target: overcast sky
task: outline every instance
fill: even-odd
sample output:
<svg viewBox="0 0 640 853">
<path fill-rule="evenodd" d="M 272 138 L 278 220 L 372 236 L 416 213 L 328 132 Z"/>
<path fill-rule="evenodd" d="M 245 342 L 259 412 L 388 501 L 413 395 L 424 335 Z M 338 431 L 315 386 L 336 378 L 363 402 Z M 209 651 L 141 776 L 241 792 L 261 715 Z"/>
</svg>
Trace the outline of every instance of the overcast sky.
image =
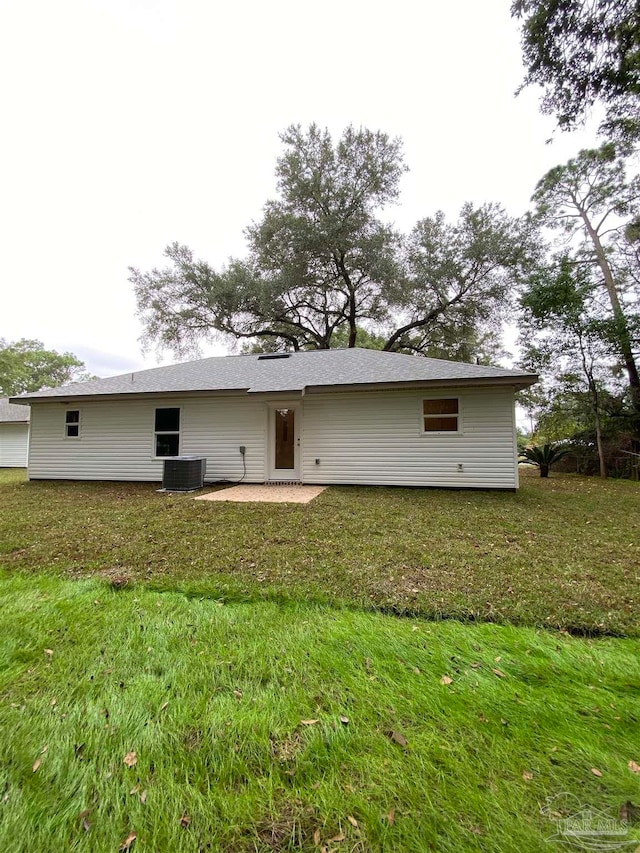
<svg viewBox="0 0 640 853">
<path fill-rule="evenodd" d="M 216 266 L 244 250 L 243 230 L 274 192 L 274 162 L 280 150 L 279 132 L 291 123 L 319 123 L 338 135 L 349 122 L 403 137 L 409 173 L 404 177 L 401 203 L 393 214 L 400 229 L 440 209 L 453 217 L 464 201 L 499 201 L 514 215 L 524 211 L 537 180 L 550 168 L 595 141 L 594 133 L 554 134 L 554 120 L 540 116 L 536 91 L 513 97 L 523 73 L 517 24 L 509 16 L 510 0 L 450 0 L 446 2 L 361 0 L 209 2 L 201 0 L 0 0 L 0 63 L 2 130 L 0 137 L 0 237 L 2 241 L 0 338 L 39 338 L 48 347 L 77 353 L 92 372 L 104 376 L 159 363 L 156 354 L 140 355 L 138 320 L 127 268 L 161 265 L 164 246 L 177 239 Z"/>
</svg>

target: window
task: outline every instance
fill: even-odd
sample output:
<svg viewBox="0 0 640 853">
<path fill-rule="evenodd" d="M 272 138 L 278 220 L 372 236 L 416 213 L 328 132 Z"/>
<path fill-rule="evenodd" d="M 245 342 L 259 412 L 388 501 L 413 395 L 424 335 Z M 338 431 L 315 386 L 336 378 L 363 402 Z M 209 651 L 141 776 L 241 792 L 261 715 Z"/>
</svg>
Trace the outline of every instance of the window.
<svg viewBox="0 0 640 853">
<path fill-rule="evenodd" d="M 159 457 L 179 456 L 180 432 L 180 408 L 157 408 L 155 411 L 155 455 Z"/>
<path fill-rule="evenodd" d="M 79 438 L 80 422 L 80 414 L 79 410 L 67 410 L 65 414 L 65 436 L 68 438 Z"/>
<path fill-rule="evenodd" d="M 445 398 L 443 399 L 435 399 L 423 400 L 423 432 L 459 432 L 459 402 L 457 398 Z"/>
</svg>

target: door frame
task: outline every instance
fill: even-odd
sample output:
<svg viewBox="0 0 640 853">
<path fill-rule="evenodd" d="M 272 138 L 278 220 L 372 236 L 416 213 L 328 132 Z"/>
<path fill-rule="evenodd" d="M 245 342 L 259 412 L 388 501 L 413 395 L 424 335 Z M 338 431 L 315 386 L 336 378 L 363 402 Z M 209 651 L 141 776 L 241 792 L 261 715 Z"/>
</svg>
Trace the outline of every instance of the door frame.
<svg viewBox="0 0 640 853">
<path fill-rule="evenodd" d="M 291 401 L 283 400 L 281 401 L 267 403 L 268 417 L 267 442 L 267 481 L 281 481 L 302 482 L 302 406 L 300 401 Z M 294 469 L 275 469 L 275 412 L 280 409 L 289 409 L 294 410 Z"/>
</svg>

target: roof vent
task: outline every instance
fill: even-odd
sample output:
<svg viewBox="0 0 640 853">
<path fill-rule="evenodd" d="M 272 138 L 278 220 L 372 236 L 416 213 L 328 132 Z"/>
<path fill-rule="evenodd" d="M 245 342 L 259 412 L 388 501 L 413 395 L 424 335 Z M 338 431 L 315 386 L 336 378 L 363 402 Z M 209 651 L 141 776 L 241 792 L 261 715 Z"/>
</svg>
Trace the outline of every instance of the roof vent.
<svg viewBox="0 0 640 853">
<path fill-rule="evenodd" d="M 267 360 L 284 359 L 290 357 L 290 353 L 275 353 L 271 354 L 263 354 L 258 356 L 258 360 Z"/>
</svg>

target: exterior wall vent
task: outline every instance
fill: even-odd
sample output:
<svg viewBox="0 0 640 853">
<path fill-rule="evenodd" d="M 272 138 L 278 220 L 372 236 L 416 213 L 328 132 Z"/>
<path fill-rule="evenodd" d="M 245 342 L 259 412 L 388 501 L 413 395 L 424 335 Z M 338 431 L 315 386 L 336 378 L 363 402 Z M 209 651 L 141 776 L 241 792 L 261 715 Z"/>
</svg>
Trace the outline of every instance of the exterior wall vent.
<svg viewBox="0 0 640 853">
<path fill-rule="evenodd" d="M 184 456 L 182 457 L 169 457 L 164 460 L 162 488 L 171 491 L 189 491 L 203 488 L 206 468 L 206 458 L 194 456 Z"/>
<path fill-rule="evenodd" d="M 263 354 L 258 356 L 258 360 L 272 360 L 289 358 L 291 354 L 289 353 L 275 353 L 271 354 Z"/>
</svg>

